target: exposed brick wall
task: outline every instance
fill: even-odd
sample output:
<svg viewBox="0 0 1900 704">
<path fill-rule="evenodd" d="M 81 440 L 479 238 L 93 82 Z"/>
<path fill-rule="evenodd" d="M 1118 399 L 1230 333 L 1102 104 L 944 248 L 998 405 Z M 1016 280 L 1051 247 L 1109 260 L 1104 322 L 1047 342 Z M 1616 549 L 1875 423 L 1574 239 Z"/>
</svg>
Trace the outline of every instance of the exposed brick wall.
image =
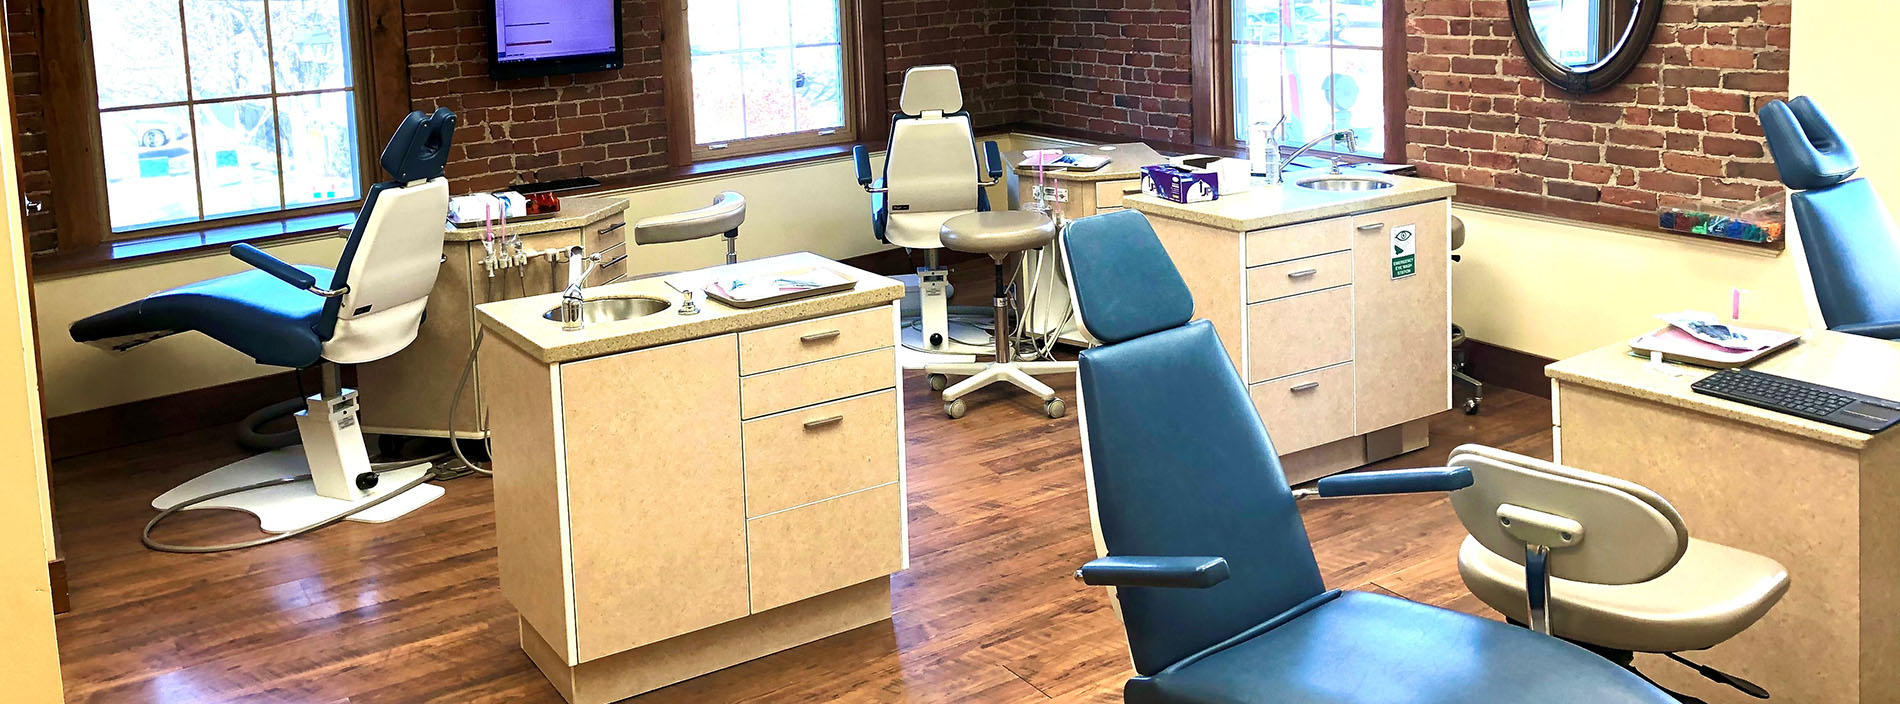
<svg viewBox="0 0 1900 704">
<path fill-rule="evenodd" d="M 7 36 L 12 86 L 13 121 L 16 129 L 15 142 L 22 196 L 42 204 L 42 211 L 24 214 L 29 252 L 51 250 L 57 246 L 51 198 L 51 180 L 41 99 L 41 74 L 38 3 L 20 0 L 8 0 L 5 4 Z"/>
<path fill-rule="evenodd" d="M 1190 30 L 1192 0 L 1032 0 L 1018 7 L 1017 33 L 1022 54 L 1020 80 L 1027 99 L 1028 119 L 1037 123 L 1151 141 L 1184 144 L 1192 142 L 1192 84 Z"/>
<path fill-rule="evenodd" d="M 887 0 L 882 4 L 886 73 L 887 112 L 896 112 L 905 70 L 918 65 L 950 64 L 957 67 L 966 107 L 977 127 L 995 126 L 1024 118 L 1026 102 L 1020 89 L 1019 71 L 1020 59 L 1016 30 L 1018 6 L 1013 0 Z"/>
<path fill-rule="evenodd" d="M 1617 85 L 1592 95 L 1574 96 L 1545 83 L 1531 69 L 1513 35 L 1505 0 L 1406 0 L 1409 88 L 1406 121 L 1407 156 L 1424 175 L 1476 187 L 1461 190 L 1461 200 L 1520 205 L 1541 202 L 1559 213 L 1630 223 L 1653 222 L 1655 208 L 1700 200 L 1747 201 L 1781 192 L 1754 110 L 1767 101 L 1787 95 L 1791 1 L 1674 0 L 1664 5 L 1654 39 L 1639 65 Z"/>
</svg>

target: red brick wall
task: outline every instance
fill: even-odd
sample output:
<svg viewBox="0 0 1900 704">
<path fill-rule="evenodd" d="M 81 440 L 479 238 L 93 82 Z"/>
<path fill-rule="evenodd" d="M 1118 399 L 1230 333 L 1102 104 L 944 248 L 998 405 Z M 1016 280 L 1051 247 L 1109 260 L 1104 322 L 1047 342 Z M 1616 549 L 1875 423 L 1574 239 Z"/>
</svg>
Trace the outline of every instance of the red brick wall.
<svg viewBox="0 0 1900 704">
<path fill-rule="evenodd" d="M 1019 6 L 1011 0 L 885 0 L 882 6 L 886 71 L 887 112 L 896 112 L 904 73 L 913 66 L 947 64 L 957 66 L 967 109 L 976 126 L 994 126 L 1023 119 L 1026 103 L 1020 89 L 1016 24 Z"/>
<path fill-rule="evenodd" d="M 52 184 L 41 103 L 41 83 L 40 46 L 37 34 L 40 22 L 37 3 L 8 0 L 5 9 L 12 91 L 12 103 L 21 195 L 42 205 L 41 212 L 24 214 L 29 251 L 50 250 L 57 246 L 51 199 Z"/>
<path fill-rule="evenodd" d="M 1192 74 L 1190 60 L 1191 0 L 1036 0 L 1018 7 L 1017 29 L 1022 69 L 1019 76 L 1027 102 L 1027 120 L 1042 124 L 1152 141 L 1185 144 L 1192 142 Z"/>
<path fill-rule="evenodd" d="M 1544 82 L 1532 71 L 1513 35 L 1504 0 L 1406 0 L 1409 89 L 1406 122 L 1407 157 L 1427 176 L 1463 184 L 1459 199 L 1631 224 L 1655 222 L 1655 208 L 1699 200 L 1746 201 L 1781 192 L 1754 111 L 1766 101 L 1787 95 L 1791 1 L 1672 0 L 1663 6 L 1660 25 L 1641 63 L 1619 84 L 1599 93 L 1574 97 Z"/>
</svg>

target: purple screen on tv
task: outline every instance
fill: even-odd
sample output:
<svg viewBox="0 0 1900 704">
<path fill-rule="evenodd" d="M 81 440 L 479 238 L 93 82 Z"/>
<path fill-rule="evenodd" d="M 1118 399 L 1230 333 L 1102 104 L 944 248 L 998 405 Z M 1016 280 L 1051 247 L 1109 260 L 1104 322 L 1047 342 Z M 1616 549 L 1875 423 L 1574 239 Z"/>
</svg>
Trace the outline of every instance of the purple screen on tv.
<svg viewBox="0 0 1900 704">
<path fill-rule="evenodd" d="M 508 62 L 614 53 L 617 49 L 615 26 L 616 0 L 495 0 L 497 54 L 500 61 Z"/>
</svg>

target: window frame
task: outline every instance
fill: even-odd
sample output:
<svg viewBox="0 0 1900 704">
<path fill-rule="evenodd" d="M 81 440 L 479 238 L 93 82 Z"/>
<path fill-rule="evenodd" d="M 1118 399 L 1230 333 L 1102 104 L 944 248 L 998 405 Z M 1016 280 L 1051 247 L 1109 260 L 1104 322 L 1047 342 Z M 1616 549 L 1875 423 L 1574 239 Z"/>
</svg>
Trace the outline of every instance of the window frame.
<svg viewBox="0 0 1900 704">
<path fill-rule="evenodd" d="M 408 110 L 408 73 L 401 41 L 401 0 L 342 0 L 350 27 L 351 93 L 354 106 L 359 170 L 357 195 L 354 199 L 198 220 L 113 233 L 110 222 L 96 77 L 90 33 L 90 1 L 44 0 L 38 4 L 44 75 L 61 75 L 63 80 L 44 82 L 42 90 L 49 152 L 76 156 L 52 160 L 48 166 L 59 254 L 79 254 L 130 242 L 275 221 L 292 221 L 330 213 L 356 210 L 380 174 L 375 147 L 393 134 L 393 126 L 384 126 L 383 114 Z M 200 103 L 188 99 L 180 104 L 189 107 Z M 289 95 L 315 91 L 291 91 Z"/>
<path fill-rule="evenodd" d="M 694 131 L 690 35 L 687 17 L 687 0 L 664 0 L 662 30 L 662 60 L 663 90 L 666 106 L 669 163 L 679 168 L 699 163 L 855 143 L 877 125 L 884 105 L 882 73 L 881 4 L 870 0 L 838 0 L 843 91 L 843 124 L 838 127 L 727 141 L 717 148 L 697 143 Z M 877 34 L 867 31 L 866 27 L 879 27 Z"/>
<path fill-rule="evenodd" d="M 1243 147 L 1237 132 L 1233 26 L 1234 0 L 1194 0 L 1191 10 L 1190 57 L 1194 77 L 1207 76 L 1209 80 L 1194 80 L 1192 102 L 1192 135 L 1196 145 L 1236 150 Z M 1401 164 L 1405 156 L 1406 58 L 1403 0 L 1381 0 L 1381 47 L 1384 153 L 1371 158 Z M 1310 153 L 1362 161 L 1369 159 L 1365 155 L 1341 153 L 1315 147 Z M 1283 152 L 1298 145 L 1282 145 Z"/>
</svg>

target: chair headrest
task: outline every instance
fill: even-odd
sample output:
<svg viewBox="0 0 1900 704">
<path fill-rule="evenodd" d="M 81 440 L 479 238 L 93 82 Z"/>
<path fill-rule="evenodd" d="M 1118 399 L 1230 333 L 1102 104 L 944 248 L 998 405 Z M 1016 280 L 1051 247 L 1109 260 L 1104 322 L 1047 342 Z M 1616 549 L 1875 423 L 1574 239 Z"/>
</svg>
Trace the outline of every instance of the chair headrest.
<svg viewBox="0 0 1900 704">
<path fill-rule="evenodd" d="M 1787 187 L 1797 190 L 1809 190 L 1830 187 L 1851 178 L 1859 166 L 1853 152 L 1819 108 L 1805 95 L 1786 103 L 1775 99 L 1759 109 L 1759 117 L 1781 180 Z"/>
<path fill-rule="evenodd" d="M 1187 324 L 1195 310 L 1192 295 L 1145 216 L 1136 211 L 1124 210 L 1070 221 L 1062 235 L 1071 284 L 1086 330 L 1099 341 L 1112 344 Z"/>
<path fill-rule="evenodd" d="M 381 155 L 380 163 L 396 182 L 404 183 L 441 177 L 458 117 L 446 108 L 438 108 L 429 116 L 415 110 L 405 117 Z"/>
<path fill-rule="evenodd" d="M 947 114 L 962 111 L 963 105 L 956 67 L 947 65 L 913 67 L 906 72 L 900 99 L 900 111 L 906 115 L 920 117 L 925 111 L 936 110 Z"/>
</svg>

